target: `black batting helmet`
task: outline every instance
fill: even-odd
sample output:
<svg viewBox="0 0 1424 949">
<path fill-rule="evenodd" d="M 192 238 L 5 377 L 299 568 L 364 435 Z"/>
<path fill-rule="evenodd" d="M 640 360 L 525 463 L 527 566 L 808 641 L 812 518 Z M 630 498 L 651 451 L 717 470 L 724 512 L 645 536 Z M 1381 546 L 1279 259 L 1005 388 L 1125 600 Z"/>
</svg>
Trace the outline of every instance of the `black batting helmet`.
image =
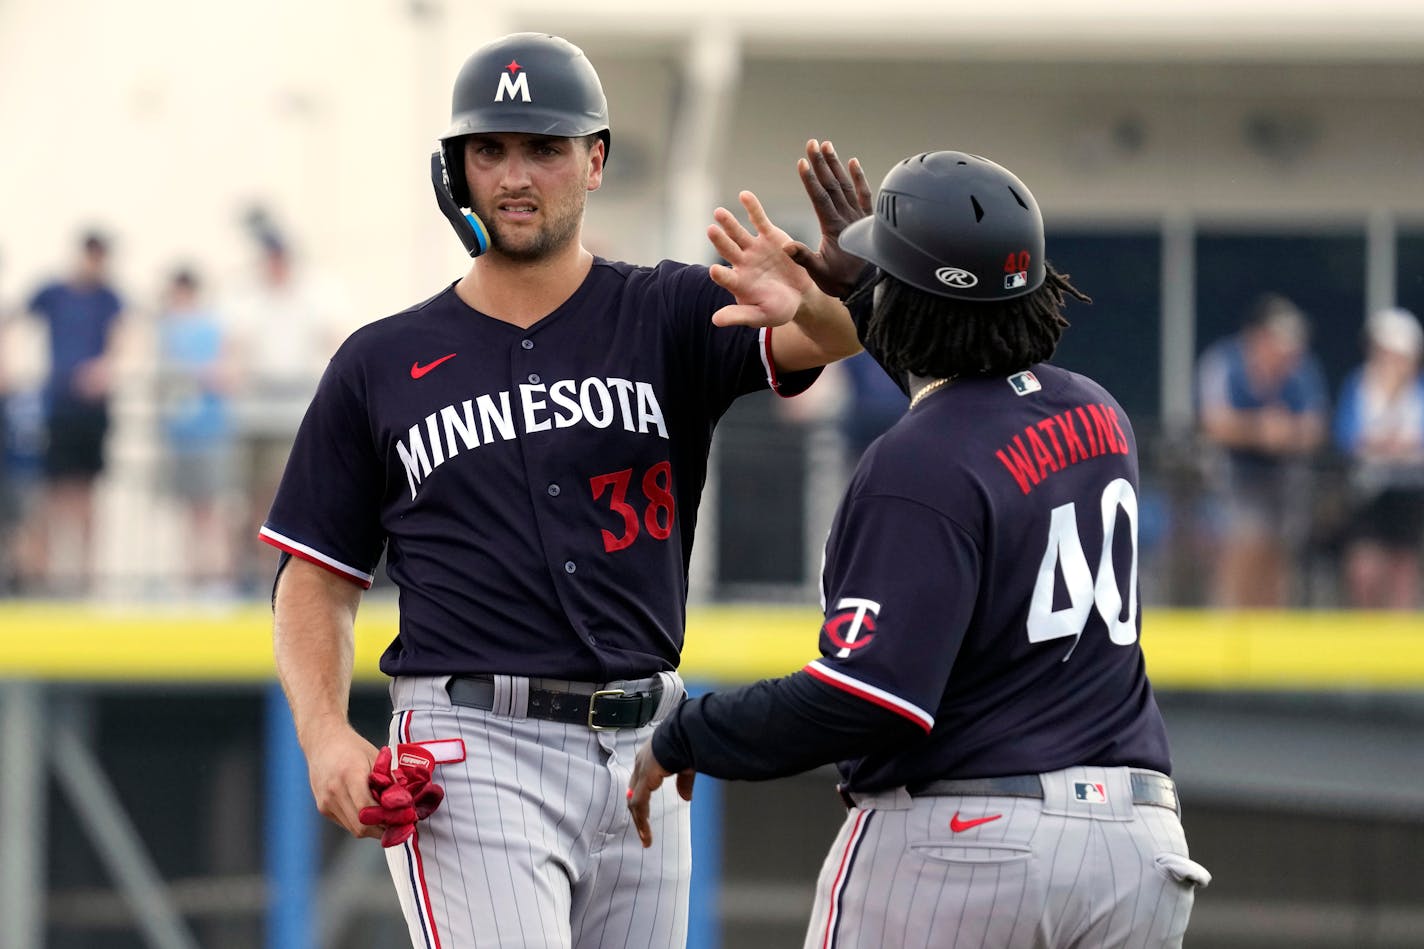
<svg viewBox="0 0 1424 949">
<path fill-rule="evenodd" d="M 1038 205 L 1026 186 L 1012 172 L 985 158 L 956 151 L 937 151 L 909 157 L 892 168 L 883 181 L 876 198 L 874 214 L 850 224 L 839 237 L 841 248 L 874 264 L 898 280 L 931 294 L 970 301 L 1002 301 L 1035 291 L 1045 281 L 1044 228 Z"/>
<path fill-rule="evenodd" d="M 445 170 L 452 196 L 461 207 L 468 207 L 471 201 L 464 171 L 463 156 L 459 144 L 463 137 L 479 132 L 521 132 L 571 138 L 597 133 L 604 142 L 606 160 L 610 143 L 608 106 L 598 75 L 581 49 L 561 37 L 540 33 L 513 33 L 479 47 L 464 63 L 453 86 L 451 123 L 440 139 Z"/>
</svg>

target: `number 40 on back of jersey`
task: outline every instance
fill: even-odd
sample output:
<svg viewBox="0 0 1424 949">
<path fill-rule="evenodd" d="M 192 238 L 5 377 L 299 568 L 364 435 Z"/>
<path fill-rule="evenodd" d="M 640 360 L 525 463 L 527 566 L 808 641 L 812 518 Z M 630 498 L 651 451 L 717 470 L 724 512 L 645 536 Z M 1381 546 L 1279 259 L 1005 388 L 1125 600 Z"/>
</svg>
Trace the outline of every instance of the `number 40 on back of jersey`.
<svg viewBox="0 0 1424 949">
<path fill-rule="evenodd" d="M 1079 536 L 1076 503 L 1070 502 L 1052 509 L 1046 547 L 1040 565 L 1029 609 L 1027 627 L 1029 642 L 1036 643 L 1073 636 L 1075 642 L 1062 661 L 1069 659 L 1095 608 L 1106 626 L 1112 643 L 1128 646 L 1137 640 L 1138 510 L 1136 494 L 1129 480 L 1118 478 L 1106 485 L 1100 501 L 1103 540 L 1095 576 Z M 1113 548 L 1120 510 L 1126 515 L 1130 539 L 1130 570 L 1123 590 L 1113 565 Z M 1069 605 L 1054 610 L 1055 576 L 1061 571 Z M 1124 616 L 1123 605 L 1126 599 L 1127 609 Z"/>
</svg>

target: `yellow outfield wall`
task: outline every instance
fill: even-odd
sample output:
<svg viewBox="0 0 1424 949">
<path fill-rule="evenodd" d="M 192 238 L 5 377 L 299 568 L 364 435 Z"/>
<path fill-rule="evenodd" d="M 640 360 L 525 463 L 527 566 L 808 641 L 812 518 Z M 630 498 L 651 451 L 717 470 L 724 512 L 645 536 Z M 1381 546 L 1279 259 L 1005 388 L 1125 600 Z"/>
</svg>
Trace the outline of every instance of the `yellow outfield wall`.
<svg viewBox="0 0 1424 949">
<path fill-rule="evenodd" d="M 1143 644 L 1151 677 L 1158 687 L 1221 689 L 1424 689 L 1424 614 L 1344 612 L 1222 612 L 1187 610 L 1150 610 L 1144 622 Z M 263 605 L 206 609 L 144 605 L 68 605 L 14 601 L 0 603 L 0 677 L 102 682 L 265 681 L 273 676 L 270 642 L 270 613 Z M 682 671 L 686 679 L 707 682 L 738 682 L 795 671 L 815 655 L 819 615 L 813 608 L 749 605 L 705 607 L 691 611 Z M 358 680 L 380 681 L 376 663 L 396 627 L 395 603 L 371 599 L 362 605 L 357 628 L 356 668 Z"/>
</svg>

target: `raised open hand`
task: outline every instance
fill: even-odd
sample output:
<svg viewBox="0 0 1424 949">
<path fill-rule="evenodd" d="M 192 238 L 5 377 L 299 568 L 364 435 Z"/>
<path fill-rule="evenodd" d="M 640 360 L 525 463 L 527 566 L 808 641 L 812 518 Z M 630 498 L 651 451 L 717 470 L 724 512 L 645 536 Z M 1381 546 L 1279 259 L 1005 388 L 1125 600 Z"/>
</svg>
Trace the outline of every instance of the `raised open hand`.
<svg viewBox="0 0 1424 949">
<path fill-rule="evenodd" d="M 712 317 L 716 326 L 742 325 L 764 327 L 782 326 L 792 320 L 808 294 L 815 294 L 815 285 L 806 271 L 787 255 L 792 242 L 789 235 L 771 221 L 755 194 L 743 190 L 739 198 L 755 231 L 749 230 L 728 210 L 718 207 L 714 213 L 715 224 L 709 226 L 707 234 L 715 249 L 731 266 L 713 265 L 709 270 L 712 279 L 733 294 L 737 303 L 721 308 Z"/>
<path fill-rule="evenodd" d="M 832 142 L 807 141 L 806 157 L 798 161 L 798 171 L 821 228 L 821 243 L 816 252 L 800 242 L 793 242 L 788 252 L 792 259 L 804 268 L 822 291 L 832 296 L 843 297 L 851 290 L 866 262 L 843 251 L 837 239 L 846 226 L 872 212 L 874 195 L 858 159 L 852 158 L 845 166 L 841 163 Z"/>
</svg>

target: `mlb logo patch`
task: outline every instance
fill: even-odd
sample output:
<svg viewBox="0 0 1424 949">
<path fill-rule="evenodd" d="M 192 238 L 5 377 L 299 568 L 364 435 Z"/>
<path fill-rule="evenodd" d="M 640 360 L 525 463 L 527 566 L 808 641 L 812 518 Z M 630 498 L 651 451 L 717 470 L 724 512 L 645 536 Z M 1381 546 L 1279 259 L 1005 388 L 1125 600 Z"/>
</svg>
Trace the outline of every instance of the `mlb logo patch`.
<svg viewBox="0 0 1424 949">
<path fill-rule="evenodd" d="M 1074 794 L 1077 801 L 1093 804 L 1106 804 L 1107 800 L 1105 785 L 1100 783 L 1080 782 L 1074 782 Z"/>
<path fill-rule="evenodd" d="M 1008 381 L 1017 395 L 1022 396 L 1035 392 L 1041 391 L 1041 385 L 1032 371 L 1024 371 L 1008 377 Z"/>
<path fill-rule="evenodd" d="M 1005 275 L 1004 286 L 1005 290 L 1013 290 L 1027 285 L 1027 273 L 1022 271 Z"/>
</svg>

